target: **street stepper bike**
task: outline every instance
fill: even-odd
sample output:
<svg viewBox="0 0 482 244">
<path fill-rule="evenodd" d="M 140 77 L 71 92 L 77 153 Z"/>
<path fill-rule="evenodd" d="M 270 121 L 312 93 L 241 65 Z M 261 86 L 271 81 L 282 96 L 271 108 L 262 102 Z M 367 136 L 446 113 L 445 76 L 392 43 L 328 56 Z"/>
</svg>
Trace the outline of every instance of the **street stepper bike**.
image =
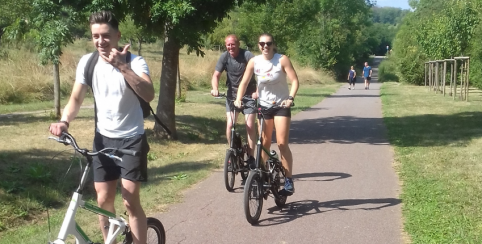
<svg viewBox="0 0 482 244">
<path fill-rule="evenodd" d="M 94 244 L 76 222 L 75 217 L 78 207 L 82 208 L 96 214 L 105 216 L 109 218 L 108 235 L 105 244 L 115 244 L 118 236 L 123 234 L 123 244 L 129 244 L 133 243 L 132 235 L 128 223 L 124 218 L 120 217 L 115 214 L 100 208 L 82 200 L 83 192 L 87 179 L 89 170 L 92 166 L 93 157 L 102 154 L 113 159 L 123 161 L 119 156 L 124 154 L 136 156 L 138 152 L 131 150 L 112 148 L 105 148 L 99 151 L 95 152 L 79 148 L 73 136 L 63 131 L 61 137 L 48 137 L 58 142 L 72 146 L 75 150 L 87 159 L 87 163 L 83 171 L 79 186 L 74 192 L 58 235 L 57 239 L 49 244 L 65 244 L 66 240 L 69 235 L 73 235 L 76 240 L 76 244 Z M 148 231 L 147 244 L 165 244 L 165 231 L 161 222 L 155 218 L 148 217 L 147 220 Z"/>
<path fill-rule="evenodd" d="M 261 213 L 263 204 L 263 200 L 267 200 L 268 196 L 272 194 L 275 202 L 278 207 L 282 207 L 285 205 L 287 198 L 286 194 L 281 194 L 281 189 L 284 185 L 285 177 L 285 170 L 275 150 L 270 151 L 262 146 L 262 137 L 261 135 L 264 128 L 264 114 L 273 109 L 278 109 L 282 107 L 275 105 L 274 106 L 267 108 L 256 107 L 260 127 L 256 153 L 255 168 L 250 171 L 244 187 L 244 196 L 243 200 L 244 204 L 244 210 L 247 221 L 253 225 L 258 223 Z M 265 164 L 261 164 L 261 153 L 264 151 L 269 157 Z M 244 107 L 248 107 L 245 104 Z M 272 138 L 268 138 L 269 141 Z"/>
<path fill-rule="evenodd" d="M 243 181 L 247 179 L 249 169 L 247 161 L 248 161 L 249 157 L 247 153 L 248 151 L 248 147 L 247 143 L 242 144 L 242 138 L 240 134 L 236 130 L 236 119 L 235 112 L 237 109 L 232 102 L 226 97 L 225 93 L 221 93 L 215 98 L 225 98 L 233 109 L 234 107 L 234 111 L 230 113 L 231 117 L 232 124 L 230 146 L 226 151 L 224 166 L 224 180 L 226 189 L 231 192 L 234 188 L 235 177 L 239 172 Z"/>
</svg>

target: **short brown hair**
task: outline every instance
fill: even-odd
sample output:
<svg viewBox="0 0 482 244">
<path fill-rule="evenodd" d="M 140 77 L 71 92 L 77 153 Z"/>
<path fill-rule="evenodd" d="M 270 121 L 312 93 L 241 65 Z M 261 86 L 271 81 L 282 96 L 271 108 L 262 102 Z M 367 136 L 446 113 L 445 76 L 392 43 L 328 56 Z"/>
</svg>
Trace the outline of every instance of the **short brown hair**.
<svg viewBox="0 0 482 244">
<path fill-rule="evenodd" d="M 116 18 L 112 12 L 108 11 L 99 11 L 101 12 L 96 12 L 91 15 L 89 19 L 90 26 L 92 26 L 94 24 L 107 24 L 117 31 L 119 30 L 119 22 Z"/>
</svg>

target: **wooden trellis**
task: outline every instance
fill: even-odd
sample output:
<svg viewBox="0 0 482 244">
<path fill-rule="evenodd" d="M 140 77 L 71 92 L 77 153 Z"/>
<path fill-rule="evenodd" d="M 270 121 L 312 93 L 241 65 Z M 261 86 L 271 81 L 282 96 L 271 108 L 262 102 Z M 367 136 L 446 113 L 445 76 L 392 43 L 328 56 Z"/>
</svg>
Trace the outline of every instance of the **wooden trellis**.
<svg viewBox="0 0 482 244">
<path fill-rule="evenodd" d="M 435 93 L 442 93 L 445 97 L 446 91 L 446 84 L 449 83 L 449 95 L 453 97 L 454 101 L 457 96 L 461 100 L 468 101 L 469 91 L 470 57 L 456 57 L 451 59 L 438 60 L 430 61 L 425 63 L 425 86 L 431 91 L 435 91 Z M 460 78 L 460 83 L 459 94 L 457 91 L 457 82 Z M 447 76 L 447 71 L 449 71 L 449 76 Z M 447 77 L 449 80 L 447 83 Z"/>
</svg>

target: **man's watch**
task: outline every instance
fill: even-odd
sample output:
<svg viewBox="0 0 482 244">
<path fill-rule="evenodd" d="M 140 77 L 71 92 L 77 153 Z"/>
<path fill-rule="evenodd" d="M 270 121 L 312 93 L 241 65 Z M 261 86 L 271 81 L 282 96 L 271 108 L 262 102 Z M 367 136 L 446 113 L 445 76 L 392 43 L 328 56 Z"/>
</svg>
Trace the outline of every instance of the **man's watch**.
<svg viewBox="0 0 482 244">
<path fill-rule="evenodd" d="M 294 97 L 293 96 L 289 96 L 287 100 L 289 100 L 294 101 Z"/>
</svg>

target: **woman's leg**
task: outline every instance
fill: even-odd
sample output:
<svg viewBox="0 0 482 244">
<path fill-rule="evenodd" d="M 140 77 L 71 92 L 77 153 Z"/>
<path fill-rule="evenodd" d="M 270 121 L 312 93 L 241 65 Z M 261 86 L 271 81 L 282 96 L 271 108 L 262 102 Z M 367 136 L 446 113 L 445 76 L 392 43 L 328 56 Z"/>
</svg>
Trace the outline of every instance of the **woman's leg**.
<svg viewBox="0 0 482 244">
<path fill-rule="evenodd" d="M 291 151 L 288 144 L 289 142 L 289 134 L 291 118 L 282 116 L 274 116 L 274 126 L 276 130 L 276 134 L 277 142 L 280 152 L 280 157 L 286 173 L 286 177 L 292 178 L 292 170 L 293 160 Z"/>
<path fill-rule="evenodd" d="M 262 134 L 261 132 L 262 142 L 262 146 L 269 151 L 270 149 L 271 144 L 272 136 L 274 125 L 274 120 L 272 119 L 265 119 L 264 122 L 264 126 Z M 265 163 L 269 157 L 268 156 L 264 151 L 261 152 L 261 156 L 262 160 L 261 159 L 260 163 Z M 260 124 L 259 129 L 261 129 L 261 125 Z"/>
</svg>

